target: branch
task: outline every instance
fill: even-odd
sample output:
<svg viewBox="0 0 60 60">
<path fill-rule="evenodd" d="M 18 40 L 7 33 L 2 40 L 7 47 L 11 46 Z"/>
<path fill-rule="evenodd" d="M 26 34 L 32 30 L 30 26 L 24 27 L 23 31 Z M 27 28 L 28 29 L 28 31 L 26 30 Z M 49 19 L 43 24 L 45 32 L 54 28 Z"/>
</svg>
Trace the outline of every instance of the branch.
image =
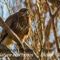
<svg viewBox="0 0 60 60">
<path fill-rule="evenodd" d="M 11 35 L 17 43 L 20 48 L 22 48 L 19 46 L 22 46 L 23 50 L 25 50 L 24 46 L 20 39 L 13 31 L 14 30 L 11 30 L 7 24 L 0 18 L 0 26 L 1 26 L 5 29 L 7 33 Z M 38 59 L 38 57 L 31 47 L 25 42 L 24 43 L 28 48 L 29 49 L 31 50 L 34 56 Z"/>
<path fill-rule="evenodd" d="M 48 6 L 50 15 L 51 18 L 50 23 L 52 23 L 54 33 L 56 44 L 58 52 L 60 51 L 58 44 L 58 42 L 56 30 L 54 23 L 54 19 L 60 8 L 60 5 L 58 6 L 56 12 L 52 15 L 48 2 L 46 2 Z M 48 23 L 48 25 L 49 25 L 49 24 Z"/>
<path fill-rule="evenodd" d="M 8 34 L 10 34 L 17 43 L 20 48 L 21 48 L 21 45 L 24 51 L 24 47 L 23 44 L 20 39 L 9 27 L 2 19 L 1 17 L 0 19 L 0 26 L 2 26 Z"/>
<path fill-rule="evenodd" d="M 55 37 L 55 41 L 57 48 L 58 52 L 60 52 L 59 45 L 58 44 L 58 40 L 56 30 L 54 23 L 54 18 L 58 12 L 60 8 L 60 5 L 57 9 L 57 10 L 53 16 L 52 18 L 52 22 L 54 33 Z"/>
</svg>

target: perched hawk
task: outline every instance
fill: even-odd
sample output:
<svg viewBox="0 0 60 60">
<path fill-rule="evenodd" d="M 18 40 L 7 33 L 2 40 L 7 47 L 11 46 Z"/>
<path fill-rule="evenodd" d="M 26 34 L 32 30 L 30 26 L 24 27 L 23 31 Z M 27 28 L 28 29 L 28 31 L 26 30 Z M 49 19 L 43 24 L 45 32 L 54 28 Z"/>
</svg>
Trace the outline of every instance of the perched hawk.
<svg viewBox="0 0 60 60">
<path fill-rule="evenodd" d="M 28 10 L 25 8 L 23 8 L 16 13 L 10 16 L 9 16 L 5 22 L 19 37 L 21 41 L 24 37 L 24 36 L 28 34 L 29 30 L 29 21 Z M 4 30 L 3 29 L 1 36 L 1 40 L 0 41 L 3 41 L 6 37 L 7 35 L 8 37 L 8 33 Z M 8 40 L 8 42 L 9 42 L 9 41 Z"/>
</svg>

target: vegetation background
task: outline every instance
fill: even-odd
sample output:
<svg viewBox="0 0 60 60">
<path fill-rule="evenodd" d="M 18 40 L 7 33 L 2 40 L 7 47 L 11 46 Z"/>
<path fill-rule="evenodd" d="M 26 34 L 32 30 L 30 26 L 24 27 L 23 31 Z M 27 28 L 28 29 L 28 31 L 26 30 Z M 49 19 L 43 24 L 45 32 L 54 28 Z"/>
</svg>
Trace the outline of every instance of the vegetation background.
<svg viewBox="0 0 60 60">
<path fill-rule="evenodd" d="M 30 45 L 28 46 L 31 46 L 36 53 L 40 60 L 50 60 L 48 59 L 52 60 L 56 59 L 54 60 L 60 60 L 59 56 L 60 58 L 60 51 L 58 51 L 58 47 L 60 50 L 60 7 L 59 9 L 60 5 L 60 1 L 58 0 L 0 0 L 0 17 L 2 17 L 4 21 L 9 17 L 7 16 L 9 16 L 17 12 L 22 8 L 26 7 L 29 11 L 30 17 L 29 15 L 31 22 L 31 28 L 29 37 L 28 37 L 26 42 Z M 3 28 L 1 26 L 0 29 L 0 34 Z M 16 49 L 15 45 L 13 43 L 13 45 L 15 46 L 11 47 Z M 53 14 L 54 16 L 52 19 Z M 54 13 L 57 12 L 56 14 Z"/>
</svg>

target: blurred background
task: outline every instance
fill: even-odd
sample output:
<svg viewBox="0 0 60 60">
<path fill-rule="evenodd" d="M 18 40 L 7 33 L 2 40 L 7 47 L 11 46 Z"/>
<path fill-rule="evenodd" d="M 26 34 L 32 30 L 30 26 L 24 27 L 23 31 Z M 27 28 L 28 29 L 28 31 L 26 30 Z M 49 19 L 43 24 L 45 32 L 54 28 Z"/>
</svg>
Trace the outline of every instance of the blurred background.
<svg viewBox="0 0 60 60">
<path fill-rule="evenodd" d="M 30 36 L 28 37 L 26 42 L 29 44 L 29 47 L 30 45 L 39 57 L 40 60 L 50 60 L 48 59 L 53 60 L 60 60 L 60 52 L 58 52 L 58 47 L 60 50 L 60 9 L 58 10 L 59 6 L 60 6 L 60 1 L 58 0 L 52 0 L 54 1 L 51 0 L 0 0 L 0 17 L 2 17 L 5 22 L 7 18 L 11 15 L 19 11 L 20 9 L 25 7 L 26 9 L 27 7 L 30 13 L 30 17 L 29 15 L 31 21 L 30 25 L 31 24 Z M 53 19 L 51 18 L 52 16 L 50 15 L 50 11 L 53 16 L 55 14 L 54 19 L 53 17 Z M 2 30 L 2 27 L 0 27 L 0 34 Z M 59 11 L 56 13 L 56 15 L 55 13 L 57 10 Z M 50 21 L 51 20 L 53 20 L 53 23 Z M 57 40 L 58 43 L 56 43 Z M 47 1 L 47 3 L 45 2 Z M 48 5 L 46 4 L 48 3 Z M 55 30 L 54 28 L 55 26 Z M 50 10 L 49 9 L 50 7 Z"/>
</svg>

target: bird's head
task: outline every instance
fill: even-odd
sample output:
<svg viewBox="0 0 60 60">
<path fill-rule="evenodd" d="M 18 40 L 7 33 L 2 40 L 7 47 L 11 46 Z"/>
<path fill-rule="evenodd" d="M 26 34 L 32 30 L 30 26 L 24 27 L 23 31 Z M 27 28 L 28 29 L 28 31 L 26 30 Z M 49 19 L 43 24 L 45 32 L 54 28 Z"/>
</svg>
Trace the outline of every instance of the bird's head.
<svg viewBox="0 0 60 60">
<path fill-rule="evenodd" d="M 28 19 L 28 14 L 29 16 L 28 9 L 27 8 L 24 8 L 20 9 L 19 13 L 19 17 L 22 17 Z"/>
</svg>

